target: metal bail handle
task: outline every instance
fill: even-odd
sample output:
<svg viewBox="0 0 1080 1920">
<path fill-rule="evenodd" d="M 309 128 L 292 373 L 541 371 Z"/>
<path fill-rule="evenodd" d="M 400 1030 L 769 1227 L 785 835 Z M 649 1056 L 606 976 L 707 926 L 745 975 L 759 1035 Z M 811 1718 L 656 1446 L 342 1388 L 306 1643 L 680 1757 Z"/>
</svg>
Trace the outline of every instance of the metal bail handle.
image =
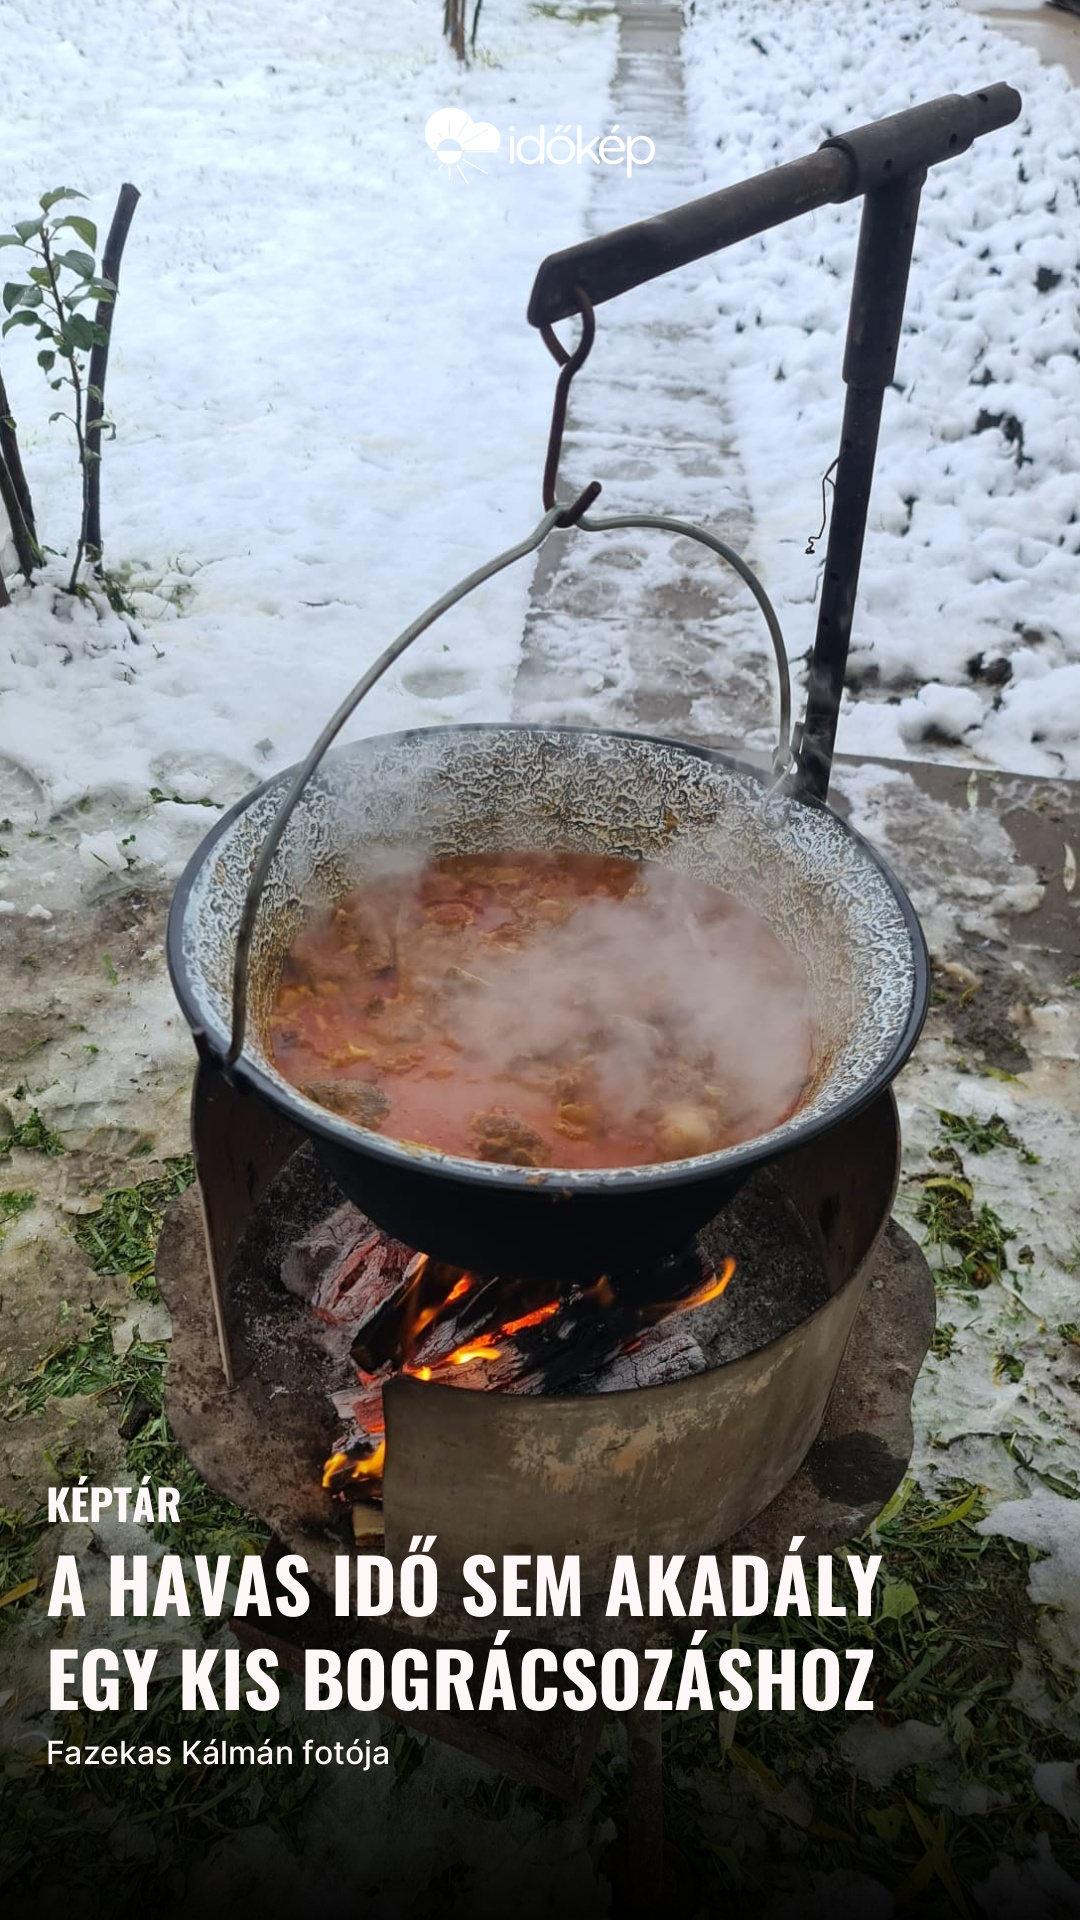
<svg viewBox="0 0 1080 1920">
<path fill-rule="evenodd" d="M 583 531 L 590 533 L 630 528 L 659 530 L 689 539 L 707 548 L 733 569 L 750 589 L 763 615 L 772 643 L 777 673 L 779 697 L 778 737 L 772 756 L 773 785 L 787 774 L 793 762 L 791 714 L 791 686 L 787 651 L 778 617 L 765 588 L 749 565 L 736 550 L 719 537 L 692 523 L 667 515 L 631 514 L 596 517 L 583 514 L 578 523 Z"/>
<path fill-rule="evenodd" d="M 246 1032 L 250 951 L 261 898 L 273 859 L 301 794 L 319 763 L 363 698 L 413 642 L 451 608 L 499 572 L 538 549 L 554 527 L 564 525 L 565 507 L 553 505 L 527 537 L 481 566 L 440 597 L 393 640 L 346 696 L 298 767 L 257 855 L 241 913 L 233 969 L 232 1033 L 224 1064 L 231 1068 L 242 1053 Z M 590 518 L 582 514 L 576 523 L 584 532 L 595 533 L 633 528 L 664 531 L 699 542 L 732 567 L 749 587 L 764 616 L 774 650 L 779 683 L 780 707 L 777 744 L 772 757 L 771 791 L 792 765 L 790 680 L 786 650 L 778 617 L 762 584 L 742 557 L 722 539 L 691 523 L 666 515 L 633 514 Z"/>
</svg>

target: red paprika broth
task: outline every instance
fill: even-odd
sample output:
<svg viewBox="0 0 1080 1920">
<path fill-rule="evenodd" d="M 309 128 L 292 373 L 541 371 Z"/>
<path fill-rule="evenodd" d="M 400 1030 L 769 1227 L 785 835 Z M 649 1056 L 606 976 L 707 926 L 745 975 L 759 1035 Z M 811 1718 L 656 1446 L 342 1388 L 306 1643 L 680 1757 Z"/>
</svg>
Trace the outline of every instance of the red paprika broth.
<svg viewBox="0 0 1080 1920">
<path fill-rule="evenodd" d="M 812 1069 L 812 1043 L 804 969 L 758 917 L 719 889 L 655 863 L 571 853 L 515 852 L 446 857 L 411 871 L 374 878 L 307 922 L 286 956 L 268 1027 L 273 1059 L 283 1076 L 325 1107 L 394 1138 L 470 1158 L 523 1166 L 575 1168 L 625 1167 L 710 1153 L 775 1127 L 795 1109 Z"/>
</svg>

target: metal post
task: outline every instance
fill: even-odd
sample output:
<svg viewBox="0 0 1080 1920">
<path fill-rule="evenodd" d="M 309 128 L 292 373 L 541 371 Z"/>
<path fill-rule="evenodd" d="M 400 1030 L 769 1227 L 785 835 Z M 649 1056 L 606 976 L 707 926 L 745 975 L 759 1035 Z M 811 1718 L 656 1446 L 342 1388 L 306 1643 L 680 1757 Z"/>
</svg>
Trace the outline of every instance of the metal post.
<svg viewBox="0 0 1080 1920">
<path fill-rule="evenodd" d="M 852 292 L 842 376 L 847 388 L 816 634 L 810 669 L 807 704 L 798 751 L 798 791 L 823 800 L 827 793 L 856 596 L 884 392 L 894 375 L 924 171 L 918 170 L 865 196 Z"/>
<path fill-rule="evenodd" d="M 664 1893 L 662 1767 L 662 1733 L 660 1713 L 646 1710 L 639 1704 L 626 1712 L 628 1776 L 627 1785 L 627 1899 L 623 1904 L 626 1914 L 658 1914 Z"/>
</svg>

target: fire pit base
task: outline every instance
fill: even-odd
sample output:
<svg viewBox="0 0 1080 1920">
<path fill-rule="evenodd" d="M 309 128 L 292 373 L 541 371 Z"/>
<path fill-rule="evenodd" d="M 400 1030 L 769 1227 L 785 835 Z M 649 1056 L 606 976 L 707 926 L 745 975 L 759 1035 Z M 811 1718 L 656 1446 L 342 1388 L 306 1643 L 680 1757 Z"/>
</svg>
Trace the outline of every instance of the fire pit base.
<svg viewBox="0 0 1080 1920">
<path fill-rule="evenodd" d="M 934 1327 L 934 1287 L 927 1265 L 917 1245 L 895 1221 L 890 1221 L 874 1255 L 866 1293 L 819 1436 L 789 1486 L 740 1534 L 725 1545 L 725 1551 L 759 1554 L 777 1568 L 794 1535 L 802 1535 L 804 1555 L 827 1551 L 862 1533 L 901 1482 L 911 1454 L 911 1394 Z M 230 1391 L 222 1376 L 213 1323 L 207 1309 L 207 1263 L 198 1196 L 193 1190 L 172 1206 L 159 1244 L 157 1277 L 175 1318 L 167 1397 L 170 1418 L 194 1464 L 212 1486 L 225 1495 L 250 1500 L 250 1489 L 237 1487 L 235 1465 L 245 1446 L 244 1383 Z M 601 1719 L 557 1712 L 542 1715 L 408 1714 L 408 1725 L 569 1803 L 578 1796 L 594 1752 Z M 326 1600 L 313 1588 L 313 1607 L 300 1638 L 296 1624 L 282 1620 L 269 1628 L 238 1620 L 233 1628 L 242 1644 L 271 1646 L 286 1667 L 301 1667 L 304 1644 L 330 1646 L 342 1637 L 345 1623 L 335 1620 Z M 544 1622 L 549 1629 L 571 1628 L 576 1641 L 609 1638 L 612 1624 L 600 1618 L 600 1604 L 594 1600 L 580 1622 Z M 647 1793 L 642 1756 L 652 1729 L 627 1726 L 636 1791 Z M 304 1549 L 288 1539 L 272 1542 L 268 1562 L 286 1548 Z M 366 1622 L 363 1636 L 370 1645 L 376 1622 Z M 626 1644 L 625 1621 L 615 1637 Z"/>
<path fill-rule="evenodd" d="M 724 1547 L 732 1552 L 753 1552 L 778 1563 L 796 1532 L 804 1536 L 804 1553 L 823 1551 L 862 1532 L 900 1483 L 912 1449 L 911 1395 L 934 1328 L 934 1287 L 925 1259 L 913 1240 L 894 1220 L 889 1222 L 874 1254 L 866 1292 L 821 1429 L 804 1462 L 777 1498 Z M 310 1554 L 305 1526 L 296 1527 L 292 1499 L 241 1382 L 231 1388 L 224 1382 L 209 1304 L 207 1260 L 198 1194 L 192 1189 L 170 1208 L 158 1247 L 157 1276 L 174 1321 L 166 1403 L 173 1428 L 196 1468 L 217 1492 L 252 1506 L 251 1461 L 263 1451 L 267 1466 L 264 1495 L 257 1497 L 258 1510 L 289 1550 Z"/>
<path fill-rule="evenodd" d="M 441 1591 L 453 1599 L 468 1554 L 519 1551 L 579 1555 L 583 1593 L 604 1593 L 616 1553 L 705 1552 L 768 1524 L 762 1517 L 778 1504 L 777 1532 L 833 1539 L 858 1529 L 889 1494 L 909 1454 L 908 1399 L 932 1326 L 932 1286 L 922 1258 L 887 1225 L 897 1174 L 899 1135 L 896 1105 L 887 1093 L 853 1121 L 789 1155 L 770 1174 L 761 1246 L 718 1223 L 740 1258 L 748 1302 L 768 1293 L 762 1268 L 786 1259 L 773 1230 L 784 1219 L 794 1222 L 820 1265 L 828 1297 L 794 1324 L 780 1319 L 756 1331 L 753 1348 L 676 1384 L 571 1398 L 471 1391 L 397 1375 L 382 1389 L 387 1438 L 383 1509 L 344 1506 L 321 1488 L 323 1465 L 335 1444 L 319 1321 L 277 1279 L 285 1252 L 319 1217 L 326 1198 L 310 1187 L 297 1136 L 266 1108 L 201 1068 L 194 1091 L 193 1130 L 201 1188 L 174 1208 L 163 1229 L 157 1271 L 175 1323 L 167 1406 L 177 1436 L 210 1483 L 259 1515 L 288 1549 L 304 1555 L 316 1585 L 332 1591 L 334 1553 L 362 1540 L 400 1558 L 414 1535 L 437 1535 Z M 441 1606 L 431 1632 L 460 1631 L 461 1605 Z M 211 1271 L 200 1228 L 199 1197 L 208 1229 Z"/>
<path fill-rule="evenodd" d="M 758 1553 L 776 1568 L 797 1534 L 808 1557 L 861 1535 L 900 1483 L 911 1455 L 911 1395 L 933 1331 L 935 1294 L 928 1266 L 914 1241 L 891 1219 L 865 1261 L 859 1308 L 819 1433 L 797 1471 L 774 1499 L 724 1544 L 724 1553 Z M 223 1375 L 199 1193 L 192 1189 L 169 1209 L 159 1245 L 156 1274 L 174 1320 L 166 1402 L 173 1429 L 199 1472 L 218 1492 L 258 1511 L 275 1533 L 268 1562 L 284 1550 L 303 1553 L 314 1570 L 348 1543 L 297 1507 L 295 1466 L 268 1445 L 258 1384 L 246 1378 L 229 1385 Z M 569 1802 L 580 1793 L 595 1747 L 601 1718 L 558 1711 L 538 1716 L 437 1713 L 402 1716 L 410 1726 Z M 627 1718 L 632 1850 L 640 1869 L 660 1857 L 660 1828 L 642 1810 L 659 1807 L 655 1716 L 629 1714 Z M 272 1646 L 284 1666 L 302 1667 L 304 1645 L 348 1645 L 349 1624 L 336 1620 L 316 1581 L 312 1583 L 313 1605 L 300 1633 L 292 1621 L 234 1623 L 241 1644 Z M 234 1250 L 265 1186 L 243 1177 L 252 1164 L 238 1153 L 235 1133 L 222 1131 L 217 1143 L 235 1171 L 231 1203 L 211 1221 L 218 1252 Z M 602 1598 L 590 1597 L 579 1620 L 545 1620 L 546 1644 L 629 1644 L 628 1623 L 605 1620 Z M 375 1621 L 362 1623 L 365 1644 L 393 1643 L 393 1626 Z M 470 1627 L 458 1613 L 456 1631 L 438 1618 L 426 1630 L 449 1644 Z M 488 1639 L 499 1622 L 471 1623 Z M 895 1152 L 895 1110 L 889 1101 L 889 1120 Z M 674 1522 L 670 1551 L 681 1550 Z M 407 1639 L 415 1644 L 417 1623 L 411 1622 Z M 282 1141 L 270 1158 L 280 1165 Z M 250 1126 L 244 1149 L 253 1152 Z M 633 1623 L 646 1636 L 650 1623 Z"/>
</svg>

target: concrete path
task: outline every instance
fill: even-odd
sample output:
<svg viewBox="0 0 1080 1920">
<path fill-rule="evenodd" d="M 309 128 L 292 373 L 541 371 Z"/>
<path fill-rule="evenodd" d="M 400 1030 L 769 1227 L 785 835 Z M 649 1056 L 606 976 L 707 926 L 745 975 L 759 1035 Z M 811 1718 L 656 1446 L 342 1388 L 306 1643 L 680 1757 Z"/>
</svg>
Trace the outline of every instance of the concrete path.
<svg viewBox="0 0 1080 1920">
<path fill-rule="evenodd" d="M 1080 84 L 1080 14 L 1077 10 L 1077 0 L 1067 0 L 1066 5 L 1026 7 L 1010 5 L 1007 0 L 1001 6 L 993 0 L 960 0 L 971 11 L 980 13 L 990 24 L 1034 49 L 1045 64 L 1063 66 L 1073 84 Z"/>
<path fill-rule="evenodd" d="M 537 567 L 515 692 L 515 718 L 600 724 L 662 732 L 715 744 L 737 744 L 751 728 L 762 745 L 770 736 L 775 703 L 766 630 L 745 588 L 702 549 L 657 533 L 553 536 Z M 752 558 L 749 506 L 724 401 L 724 370 L 709 326 L 711 269 L 691 267 L 599 308 L 593 354 L 575 382 L 559 494 L 566 498 L 595 476 L 605 487 L 597 512 L 665 512 L 703 523 Z M 587 231 L 597 234 L 646 217 L 709 191 L 684 105 L 679 6 L 619 0 L 620 52 L 613 90 L 612 118 L 622 133 L 648 134 L 656 144 L 656 160 L 629 179 L 618 169 L 597 170 Z"/>
</svg>

